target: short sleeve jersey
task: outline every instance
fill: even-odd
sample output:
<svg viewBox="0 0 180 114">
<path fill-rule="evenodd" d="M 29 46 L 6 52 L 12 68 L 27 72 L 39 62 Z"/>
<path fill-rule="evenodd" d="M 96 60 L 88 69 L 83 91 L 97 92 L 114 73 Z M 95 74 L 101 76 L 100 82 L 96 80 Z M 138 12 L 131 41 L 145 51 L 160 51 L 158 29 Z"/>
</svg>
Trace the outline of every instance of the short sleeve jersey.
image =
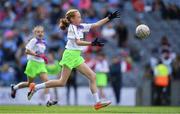
<svg viewBox="0 0 180 114">
<path fill-rule="evenodd" d="M 45 53 L 46 47 L 45 40 L 41 40 L 36 38 L 33 38 L 27 43 L 26 48 L 27 49 L 33 51 L 38 54 L 42 54 Z M 45 61 L 41 58 L 34 56 L 28 54 L 27 57 L 28 60 L 33 60 L 39 62 L 43 62 Z"/>
<path fill-rule="evenodd" d="M 83 46 L 78 46 L 75 41 L 77 39 L 83 39 L 84 37 L 84 32 L 89 32 L 92 24 L 88 24 L 82 23 L 81 24 L 77 26 L 72 24 L 70 24 L 68 28 L 67 39 L 68 39 L 67 43 L 65 47 L 66 49 L 77 50 L 83 50 Z"/>
</svg>

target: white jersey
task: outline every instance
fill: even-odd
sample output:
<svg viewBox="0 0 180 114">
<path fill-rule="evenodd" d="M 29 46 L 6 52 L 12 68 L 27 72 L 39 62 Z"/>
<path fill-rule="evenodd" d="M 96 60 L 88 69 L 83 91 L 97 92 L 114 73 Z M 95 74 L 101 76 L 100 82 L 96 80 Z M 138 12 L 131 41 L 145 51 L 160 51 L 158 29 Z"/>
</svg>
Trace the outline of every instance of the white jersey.
<svg viewBox="0 0 180 114">
<path fill-rule="evenodd" d="M 109 71 L 109 66 L 107 60 L 102 60 L 104 61 L 97 61 L 97 62 L 95 66 L 95 71 L 97 72 L 108 73 Z"/>
<path fill-rule="evenodd" d="M 32 38 L 28 43 L 26 46 L 26 49 L 33 51 L 39 54 L 43 54 L 45 52 L 46 46 L 45 41 L 44 40 L 40 40 L 36 38 Z M 44 62 L 44 60 L 42 58 L 34 56 L 28 54 L 27 57 L 28 60 L 33 60 L 39 62 Z"/>
<path fill-rule="evenodd" d="M 82 23 L 78 26 L 71 24 L 70 24 L 68 28 L 67 39 L 68 39 L 67 43 L 65 47 L 66 49 L 77 50 L 83 50 L 84 46 L 78 46 L 75 41 L 77 39 L 83 39 L 84 37 L 84 32 L 89 32 L 90 29 L 92 24 L 88 24 Z"/>
</svg>

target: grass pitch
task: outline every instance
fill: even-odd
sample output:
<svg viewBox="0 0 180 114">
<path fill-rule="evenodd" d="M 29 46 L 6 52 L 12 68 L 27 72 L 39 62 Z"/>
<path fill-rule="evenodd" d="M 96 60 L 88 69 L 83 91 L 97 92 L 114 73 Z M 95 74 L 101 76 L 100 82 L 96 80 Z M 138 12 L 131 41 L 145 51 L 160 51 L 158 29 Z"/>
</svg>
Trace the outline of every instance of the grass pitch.
<svg viewBox="0 0 180 114">
<path fill-rule="evenodd" d="M 114 106 L 110 106 L 100 110 L 96 111 L 90 106 L 55 106 L 51 107 L 39 106 L 17 106 L 7 105 L 5 106 L 0 106 L 0 114 L 180 114 L 180 107 L 132 107 Z"/>
</svg>

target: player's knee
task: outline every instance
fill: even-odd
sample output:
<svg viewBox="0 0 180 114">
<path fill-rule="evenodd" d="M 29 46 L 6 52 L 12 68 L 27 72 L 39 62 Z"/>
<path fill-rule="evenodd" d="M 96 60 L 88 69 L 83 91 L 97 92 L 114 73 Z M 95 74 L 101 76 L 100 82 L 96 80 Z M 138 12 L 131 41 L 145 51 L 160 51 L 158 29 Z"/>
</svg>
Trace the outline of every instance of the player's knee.
<svg viewBox="0 0 180 114">
<path fill-rule="evenodd" d="M 66 85 L 66 82 L 59 80 L 58 84 L 61 88 L 62 87 Z"/>
</svg>

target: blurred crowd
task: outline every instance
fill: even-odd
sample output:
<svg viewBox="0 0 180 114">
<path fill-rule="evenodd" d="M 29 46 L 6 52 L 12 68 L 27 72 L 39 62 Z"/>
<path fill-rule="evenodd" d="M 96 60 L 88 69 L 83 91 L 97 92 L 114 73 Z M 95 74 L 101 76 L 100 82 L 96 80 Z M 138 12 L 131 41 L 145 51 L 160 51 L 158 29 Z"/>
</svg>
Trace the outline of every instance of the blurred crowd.
<svg viewBox="0 0 180 114">
<path fill-rule="evenodd" d="M 180 12 L 180 4 L 178 0 L 167 1 L 167 3 L 164 3 L 164 2 L 160 0 L 155 0 L 157 1 L 154 1 L 152 9 L 154 10 L 152 11 L 160 11 L 162 18 L 168 20 L 166 19 L 175 20 L 180 20 L 180 16 L 178 15 Z"/>
<path fill-rule="evenodd" d="M 132 0 L 132 4 L 134 9 L 138 14 L 139 12 L 139 18 L 143 18 L 143 12 L 154 12 L 158 13 L 161 17 L 162 19 L 169 20 L 180 20 L 180 15 L 179 17 L 180 9 L 180 2 L 177 0 Z"/>
<path fill-rule="evenodd" d="M 161 12 L 162 18 L 167 19 L 180 19 L 180 5 L 178 0 L 1 0 L 0 3 L 0 85 L 4 86 L 8 86 L 12 83 L 15 83 L 26 80 L 26 76 L 24 74 L 24 70 L 26 65 L 27 59 L 25 53 L 25 46 L 28 41 L 32 38 L 32 28 L 38 25 L 43 25 L 45 28 L 45 36 L 47 43 L 47 54 L 52 54 L 55 60 L 60 60 L 63 51 L 66 43 L 66 32 L 64 32 L 59 29 L 57 24 L 59 19 L 64 16 L 64 14 L 67 10 L 71 8 L 75 8 L 79 9 L 82 14 L 83 21 L 88 23 L 92 23 L 97 21 L 108 15 L 108 13 L 117 9 L 119 9 L 122 13 L 126 6 L 126 2 L 130 2 L 132 5 L 132 9 L 139 14 L 139 19 L 143 18 L 143 12 L 148 11 L 157 11 Z M 115 92 L 116 98 L 118 103 L 120 99 L 119 96 L 120 89 L 122 85 L 121 72 L 128 72 L 132 70 L 133 62 L 137 57 L 133 57 L 132 53 L 128 50 L 128 38 L 129 36 L 128 29 L 125 23 L 119 20 L 107 24 L 101 28 L 91 30 L 90 32 L 86 34 L 86 40 L 91 41 L 96 37 L 100 38 L 108 44 L 103 48 L 90 46 L 84 49 L 84 56 L 87 64 L 93 69 L 97 72 L 102 72 L 110 75 L 113 89 Z M 153 71 L 157 65 L 162 63 L 168 66 L 168 76 L 173 74 L 174 78 L 178 78 L 179 80 L 180 73 L 179 69 L 180 57 L 173 53 L 170 45 L 165 35 L 162 39 L 161 46 L 160 50 L 152 49 L 152 57 L 150 61 L 149 68 L 147 64 L 146 72 L 148 76 L 148 71 Z M 109 55 L 112 53 L 105 53 L 110 48 L 112 48 L 111 52 L 118 52 L 114 55 Z M 108 84 L 98 87 L 102 89 L 101 93 L 101 97 L 105 97 L 102 88 Z M 108 63 L 106 70 L 101 69 L 101 66 L 106 63 Z M 135 50 L 133 54 L 137 54 Z M 156 74 L 154 72 L 151 76 Z M 76 84 L 74 84 L 76 90 Z"/>
</svg>

